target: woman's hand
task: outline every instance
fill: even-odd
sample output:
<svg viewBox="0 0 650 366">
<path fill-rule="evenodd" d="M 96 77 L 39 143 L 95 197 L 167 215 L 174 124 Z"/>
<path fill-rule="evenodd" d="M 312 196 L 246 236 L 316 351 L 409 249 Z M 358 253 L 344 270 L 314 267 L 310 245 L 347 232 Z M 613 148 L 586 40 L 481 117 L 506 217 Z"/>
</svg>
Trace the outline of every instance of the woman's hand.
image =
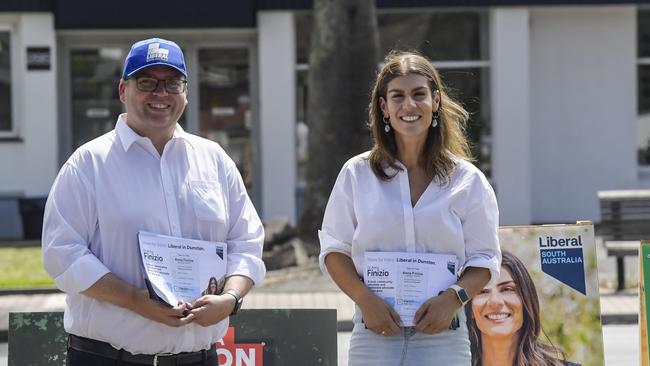
<svg viewBox="0 0 650 366">
<path fill-rule="evenodd" d="M 334 252 L 329 254 L 325 257 L 325 261 L 328 271 L 332 278 L 341 289 L 360 307 L 365 325 L 369 329 L 377 334 L 386 336 L 399 334 L 401 321 L 399 316 L 390 305 L 375 295 L 360 279 L 357 273 L 352 259 L 347 255 L 338 252 Z"/>
<path fill-rule="evenodd" d="M 398 335 L 401 331 L 401 321 L 399 316 L 391 306 L 383 300 L 372 293 L 369 291 L 360 297 L 357 303 L 361 310 L 365 326 L 372 331 L 380 335 L 387 336 Z"/>
<path fill-rule="evenodd" d="M 457 297 L 453 290 L 449 289 L 439 295 L 431 298 L 424 302 L 415 314 L 414 320 L 416 327 L 416 331 L 428 334 L 435 334 L 443 331 L 449 329 L 454 316 L 461 305 L 460 301 Z"/>
</svg>

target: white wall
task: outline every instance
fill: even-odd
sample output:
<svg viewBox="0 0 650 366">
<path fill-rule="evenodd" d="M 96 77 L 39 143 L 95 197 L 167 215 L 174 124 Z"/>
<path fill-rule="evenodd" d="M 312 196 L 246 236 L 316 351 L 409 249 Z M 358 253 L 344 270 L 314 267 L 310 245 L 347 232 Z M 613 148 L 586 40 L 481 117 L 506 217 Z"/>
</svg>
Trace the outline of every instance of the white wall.
<svg viewBox="0 0 650 366">
<path fill-rule="evenodd" d="M 0 24 L 11 26 L 12 36 L 12 77 L 13 119 L 17 127 L 19 141 L 0 141 L 0 194 L 4 192 L 21 192 L 28 197 L 46 196 L 57 172 L 57 130 L 56 46 L 53 14 L 28 13 L 1 17 Z M 49 71 L 28 71 L 26 65 L 26 49 L 32 47 L 50 47 L 51 67 Z"/>
<path fill-rule="evenodd" d="M 598 7 L 550 7 L 530 8 L 530 65 L 532 196 L 532 221 L 537 223 L 570 222 L 581 219 L 598 220 L 599 214 L 596 192 L 603 189 L 621 189 L 634 187 L 638 184 L 635 147 L 637 129 L 636 102 L 636 12 L 634 6 L 602 6 Z"/>
<path fill-rule="evenodd" d="M 260 11 L 257 20 L 258 27 L 260 106 L 260 153 L 262 176 L 262 201 L 261 216 L 266 219 L 278 216 L 287 217 L 294 225 L 296 222 L 296 201 L 295 197 L 296 185 L 296 104 L 295 55 L 296 49 L 293 13 L 288 11 Z"/>
<path fill-rule="evenodd" d="M 491 8 L 490 13 L 490 49 L 491 65 L 490 72 L 493 149 L 493 179 L 499 204 L 501 225 L 518 225 L 531 223 L 530 164 L 530 157 L 529 52 L 529 16 L 527 8 Z"/>
</svg>

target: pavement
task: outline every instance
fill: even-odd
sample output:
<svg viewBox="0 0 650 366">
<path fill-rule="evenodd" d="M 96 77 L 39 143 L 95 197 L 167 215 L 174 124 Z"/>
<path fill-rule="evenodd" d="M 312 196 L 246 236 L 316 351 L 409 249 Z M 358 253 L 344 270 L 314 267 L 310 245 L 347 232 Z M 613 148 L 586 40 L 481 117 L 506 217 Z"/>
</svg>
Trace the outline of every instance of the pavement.
<svg viewBox="0 0 650 366">
<path fill-rule="evenodd" d="M 268 272 L 264 286 L 255 289 L 245 298 L 243 309 L 288 308 L 337 308 L 338 331 L 351 331 L 354 304 L 347 296 L 343 294 L 329 278 L 322 275 L 315 259 L 311 259 L 299 267 L 294 267 Z M 19 290 L 13 291 L 0 291 L 0 342 L 7 342 L 8 312 L 63 311 L 65 304 L 65 294 L 53 289 L 41 289 L 28 292 Z M 602 324 L 634 324 L 638 322 L 639 301 L 638 286 L 622 291 L 616 291 L 605 288 L 600 289 Z"/>
</svg>

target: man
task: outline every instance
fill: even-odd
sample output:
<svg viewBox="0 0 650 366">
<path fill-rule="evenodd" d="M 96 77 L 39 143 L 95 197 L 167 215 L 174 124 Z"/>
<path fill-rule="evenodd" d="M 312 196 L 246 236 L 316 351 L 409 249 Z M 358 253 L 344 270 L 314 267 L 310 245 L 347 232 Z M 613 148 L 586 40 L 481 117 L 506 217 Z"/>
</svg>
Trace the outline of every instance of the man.
<svg viewBox="0 0 650 366">
<path fill-rule="evenodd" d="M 155 38 L 135 43 L 126 58 L 122 78 L 119 83 L 119 96 L 127 112 L 119 116 L 114 130 L 80 147 L 63 166 L 52 187 L 45 210 L 43 233 L 43 263 L 59 288 L 67 293 L 64 326 L 69 335 L 67 365 L 165 365 L 217 365 L 214 343 L 226 333 L 229 315 L 239 308 L 242 299 L 253 285 L 262 283 L 266 268 L 261 260 L 263 228 L 234 163 L 218 144 L 184 132 L 177 123 L 187 104 L 187 73 L 181 49 L 173 42 Z M 137 238 L 139 230 L 178 237 L 227 243 L 227 263 L 225 288 L 221 295 L 205 295 L 193 302 L 170 307 L 150 299 L 146 289 Z"/>
</svg>

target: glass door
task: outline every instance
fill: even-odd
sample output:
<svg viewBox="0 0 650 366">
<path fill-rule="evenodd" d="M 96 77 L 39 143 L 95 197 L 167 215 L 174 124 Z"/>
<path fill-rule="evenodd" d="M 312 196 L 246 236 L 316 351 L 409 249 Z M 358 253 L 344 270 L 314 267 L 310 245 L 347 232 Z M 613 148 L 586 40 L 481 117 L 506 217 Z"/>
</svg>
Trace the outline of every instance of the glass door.
<svg viewBox="0 0 650 366">
<path fill-rule="evenodd" d="M 199 46 L 190 41 L 181 42 L 190 74 L 188 89 L 189 105 L 179 122 L 186 131 L 218 142 L 235 162 L 242 176 L 249 194 L 255 199 L 254 177 L 256 169 L 254 156 L 253 125 L 251 69 L 252 52 L 250 45 L 221 46 L 217 45 Z M 65 100 L 66 107 L 61 118 L 65 133 L 62 138 L 66 146 L 62 153 L 63 161 L 79 146 L 113 129 L 117 116 L 125 110 L 119 99 L 118 86 L 121 76 L 122 65 L 132 41 L 122 39 L 106 45 L 90 46 L 90 40 L 74 40 L 63 47 L 66 57 L 64 61 L 66 68 L 63 74 L 67 89 Z"/>
<path fill-rule="evenodd" d="M 118 115 L 124 111 L 123 105 L 119 99 L 119 93 L 118 88 L 124 60 L 128 51 L 128 44 L 123 47 L 105 47 L 79 48 L 70 50 L 70 67 L 71 125 L 72 151 L 87 142 L 113 129 L 115 125 Z M 186 118 L 184 113 L 178 122 L 186 129 Z"/>
</svg>

